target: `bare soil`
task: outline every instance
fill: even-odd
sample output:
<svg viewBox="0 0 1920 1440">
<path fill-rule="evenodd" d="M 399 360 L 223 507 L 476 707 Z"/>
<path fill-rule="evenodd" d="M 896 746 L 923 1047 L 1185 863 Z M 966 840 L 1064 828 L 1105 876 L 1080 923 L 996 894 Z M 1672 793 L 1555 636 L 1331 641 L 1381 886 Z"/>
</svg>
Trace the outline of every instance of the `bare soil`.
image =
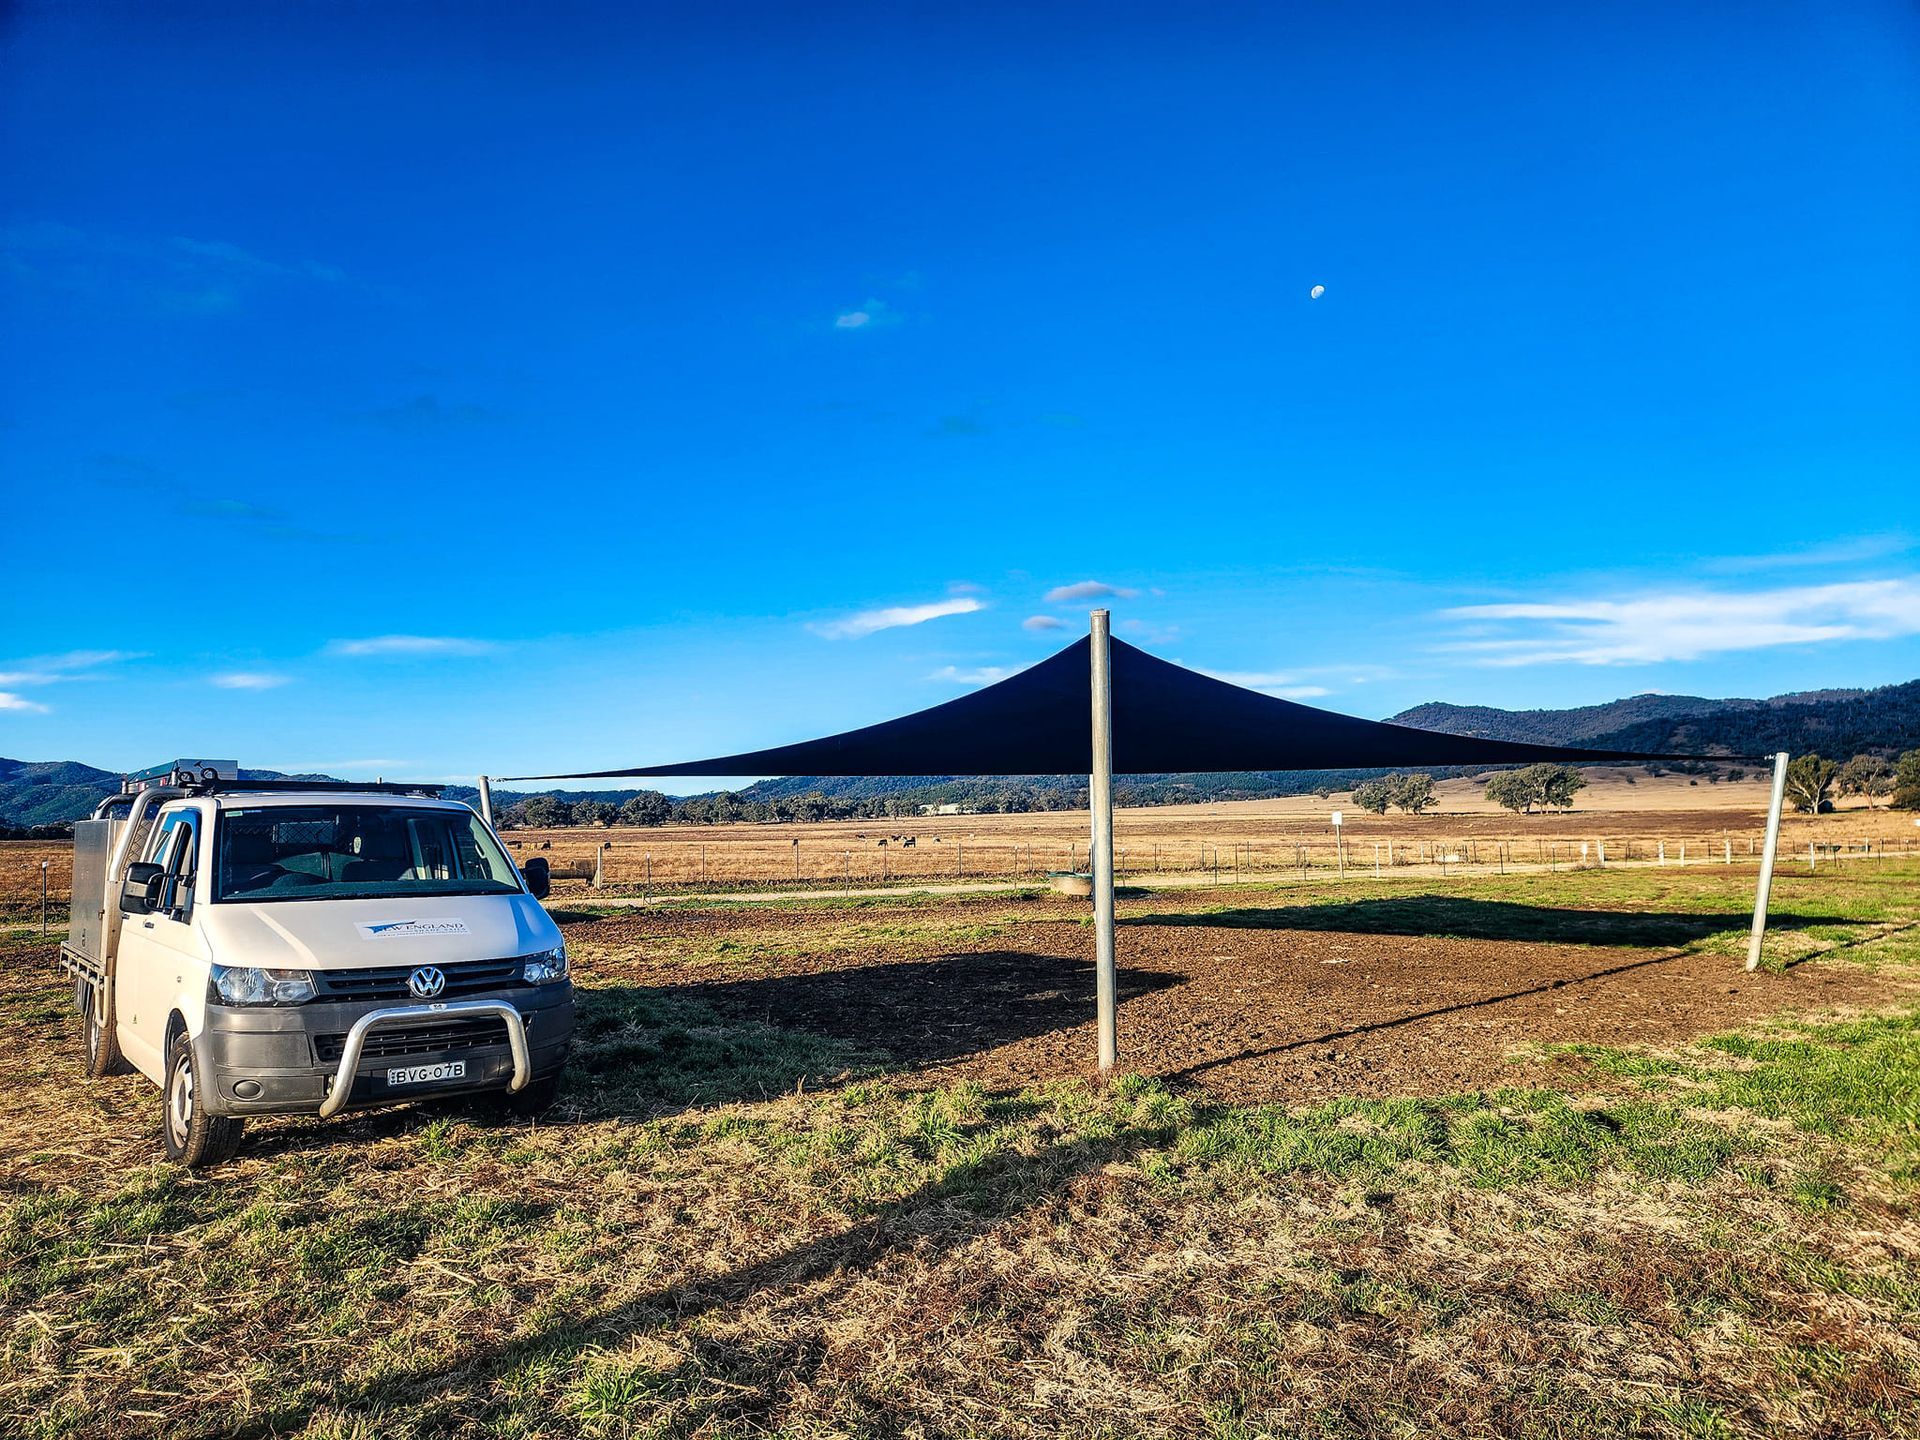
<svg viewBox="0 0 1920 1440">
<path fill-rule="evenodd" d="M 1214 908 L 1248 896 L 1221 891 L 1150 895 L 1120 904 L 1122 1066 L 1240 1103 L 1286 1103 L 1338 1096 L 1427 1095 L 1532 1083 L 1553 1063 L 1542 1047 L 1573 1044 L 1670 1045 L 1774 1015 L 1830 1013 L 1882 1005 L 1913 988 L 1897 977 L 1815 954 L 1775 973 L 1744 974 L 1738 958 L 1696 944 L 1743 923 L 1744 915 L 1608 913 L 1438 894 L 1331 903 L 1293 903 L 1269 891 L 1230 911 Z M 1094 1051 L 1093 938 L 1081 903 L 1044 898 L 943 901 L 931 926 L 926 908 L 756 914 L 744 909 L 640 912 L 570 922 L 569 939 L 598 976 L 703 1001 L 724 1015 L 812 1032 L 880 1051 L 933 1084 L 966 1075 L 998 1088 L 1090 1074 Z M 777 924 L 780 951 L 756 957 L 751 943 Z"/>
</svg>

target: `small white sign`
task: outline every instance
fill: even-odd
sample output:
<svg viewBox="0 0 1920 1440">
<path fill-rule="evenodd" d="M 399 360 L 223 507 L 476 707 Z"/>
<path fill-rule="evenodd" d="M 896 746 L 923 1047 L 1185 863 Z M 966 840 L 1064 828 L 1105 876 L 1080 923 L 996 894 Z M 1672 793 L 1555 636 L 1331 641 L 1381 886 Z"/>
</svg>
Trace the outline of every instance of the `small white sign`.
<svg viewBox="0 0 1920 1440">
<path fill-rule="evenodd" d="M 1339 811 L 1335 811 L 1331 813 L 1331 824 L 1336 827 L 1343 825 L 1343 812 Z"/>
<path fill-rule="evenodd" d="M 363 938 L 376 941 L 433 936 L 467 935 L 469 931 L 467 923 L 457 917 L 407 919 L 388 922 L 361 923 L 356 926 Z"/>
</svg>

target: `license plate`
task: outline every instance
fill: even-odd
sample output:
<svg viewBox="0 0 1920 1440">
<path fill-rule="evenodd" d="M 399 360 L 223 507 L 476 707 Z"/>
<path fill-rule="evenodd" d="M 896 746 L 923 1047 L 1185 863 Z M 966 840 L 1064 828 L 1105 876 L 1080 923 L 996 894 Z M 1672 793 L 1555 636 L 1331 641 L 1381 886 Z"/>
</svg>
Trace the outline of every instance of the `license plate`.
<svg viewBox="0 0 1920 1440">
<path fill-rule="evenodd" d="M 387 1083 L 391 1086 L 412 1085 L 465 1078 L 468 1064 L 463 1060 L 411 1067 L 392 1068 L 387 1071 Z"/>
</svg>

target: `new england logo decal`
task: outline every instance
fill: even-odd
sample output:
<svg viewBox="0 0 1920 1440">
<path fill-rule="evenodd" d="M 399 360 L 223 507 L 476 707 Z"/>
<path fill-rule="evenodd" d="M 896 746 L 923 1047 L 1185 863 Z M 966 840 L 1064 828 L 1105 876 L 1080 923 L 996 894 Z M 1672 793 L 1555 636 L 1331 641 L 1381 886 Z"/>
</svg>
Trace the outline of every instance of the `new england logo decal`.
<svg viewBox="0 0 1920 1440">
<path fill-rule="evenodd" d="M 363 938 L 376 941 L 404 938 L 436 936 L 467 935 L 469 931 L 466 921 L 455 918 L 424 918 L 375 923 L 360 923 L 356 926 Z"/>
</svg>

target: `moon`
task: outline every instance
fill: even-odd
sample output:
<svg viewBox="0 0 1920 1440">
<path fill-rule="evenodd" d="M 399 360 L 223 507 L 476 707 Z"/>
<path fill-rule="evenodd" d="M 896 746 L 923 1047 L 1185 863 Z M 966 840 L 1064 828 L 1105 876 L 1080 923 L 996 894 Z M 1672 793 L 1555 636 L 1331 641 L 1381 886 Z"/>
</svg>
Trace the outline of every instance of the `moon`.
<svg viewBox="0 0 1920 1440">
<path fill-rule="evenodd" d="M 1325 287 L 1321 284 L 1316 284 L 1311 287 L 1309 294 L 1310 299 L 1316 300 L 1322 297 L 1325 292 Z"/>
</svg>

